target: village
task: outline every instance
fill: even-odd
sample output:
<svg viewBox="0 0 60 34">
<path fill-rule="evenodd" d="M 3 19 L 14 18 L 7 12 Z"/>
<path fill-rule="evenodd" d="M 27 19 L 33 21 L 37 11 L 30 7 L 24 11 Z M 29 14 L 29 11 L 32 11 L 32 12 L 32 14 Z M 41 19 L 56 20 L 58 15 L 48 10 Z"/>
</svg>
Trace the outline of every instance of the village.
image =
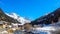
<svg viewBox="0 0 60 34">
<path fill-rule="evenodd" d="M 26 28 L 29 29 L 31 28 L 31 24 L 30 26 L 27 22 L 27 25 L 21 25 L 17 23 L 12 23 L 10 24 L 6 22 L 2 21 L 0 21 L 0 28 L 1 30 L 0 31 L 2 32 L 6 31 L 4 32 L 12 33 L 17 30 L 19 30 L 24 31 L 24 27 L 27 26 Z M 5 29 L 5 30 L 4 31 L 4 29 Z"/>
</svg>

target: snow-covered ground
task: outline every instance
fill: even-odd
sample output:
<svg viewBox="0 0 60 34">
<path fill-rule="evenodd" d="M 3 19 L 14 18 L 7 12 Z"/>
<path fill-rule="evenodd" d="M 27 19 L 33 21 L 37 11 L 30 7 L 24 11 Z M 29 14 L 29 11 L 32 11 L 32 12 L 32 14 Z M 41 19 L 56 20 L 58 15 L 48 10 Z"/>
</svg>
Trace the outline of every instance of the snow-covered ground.
<svg viewBox="0 0 60 34">
<path fill-rule="evenodd" d="M 48 26 L 41 27 L 33 28 L 38 31 L 39 31 L 39 33 L 41 34 L 40 32 L 43 32 L 43 33 L 44 34 L 45 34 L 44 31 L 45 32 L 49 34 L 60 34 L 60 23 L 58 21 L 57 23 L 48 25 Z"/>
<path fill-rule="evenodd" d="M 30 23 L 32 21 L 25 19 L 25 18 L 20 16 L 15 13 L 12 13 L 10 14 L 7 13 L 5 14 L 15 19 L 21 23 L 21 25 L 25 24 L 26 23 Z"/>
</svg>

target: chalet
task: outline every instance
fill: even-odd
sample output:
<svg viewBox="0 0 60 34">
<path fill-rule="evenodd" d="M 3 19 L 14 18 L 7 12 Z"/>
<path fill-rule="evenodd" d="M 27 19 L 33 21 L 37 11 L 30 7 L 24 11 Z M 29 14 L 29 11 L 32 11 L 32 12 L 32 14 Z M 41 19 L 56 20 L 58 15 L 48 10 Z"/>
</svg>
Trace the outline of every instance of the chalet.
<svg viewBox="0 0 60 34">
<path fill-rule="evenodd" d="M 4 27 L 3 26 L 3 22 L 1 20 L 0 22 L 0 28 Z"/>
</svg>

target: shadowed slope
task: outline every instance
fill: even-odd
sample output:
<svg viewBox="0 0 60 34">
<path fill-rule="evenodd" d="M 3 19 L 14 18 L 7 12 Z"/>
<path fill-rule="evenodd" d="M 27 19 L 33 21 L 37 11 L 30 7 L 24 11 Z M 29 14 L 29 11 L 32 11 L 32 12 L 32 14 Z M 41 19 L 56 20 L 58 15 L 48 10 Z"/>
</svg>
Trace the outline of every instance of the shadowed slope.
<svg viewBox="0 0 60 34">
<path fill-rule="evenodd" d="M 31 22 L 32 25 L 43 24 L 52 24 L 52 20 L 54 24 L 55 23 L 58 22 L 58 18 L 60 17 L 60 8 L 59 8 L 54 11 L 55 12 L 49 13 L 49 14 L 36 19 L 37 20 L 35 20 Z"/>
<path fill-rule="evenodd" d="M 8 16 L 3 12 L 1 8 L 0 9 L 0 21 L 4 21 L 12 23 L 21 23 L 16 20 Z"/>
</svg>

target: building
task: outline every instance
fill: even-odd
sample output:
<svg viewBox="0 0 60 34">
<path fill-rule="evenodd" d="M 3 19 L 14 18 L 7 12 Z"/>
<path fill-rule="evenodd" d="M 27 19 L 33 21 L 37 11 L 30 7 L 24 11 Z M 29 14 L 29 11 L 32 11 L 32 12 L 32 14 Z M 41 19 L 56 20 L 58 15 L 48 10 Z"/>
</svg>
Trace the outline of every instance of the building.
<svg viewBox="0 0 60 34">
<path fill-rule="evenodd" d="M 0 28 L 3 28 L 3 23 L 4 22 L 0 21 Z"/>
</svg>

